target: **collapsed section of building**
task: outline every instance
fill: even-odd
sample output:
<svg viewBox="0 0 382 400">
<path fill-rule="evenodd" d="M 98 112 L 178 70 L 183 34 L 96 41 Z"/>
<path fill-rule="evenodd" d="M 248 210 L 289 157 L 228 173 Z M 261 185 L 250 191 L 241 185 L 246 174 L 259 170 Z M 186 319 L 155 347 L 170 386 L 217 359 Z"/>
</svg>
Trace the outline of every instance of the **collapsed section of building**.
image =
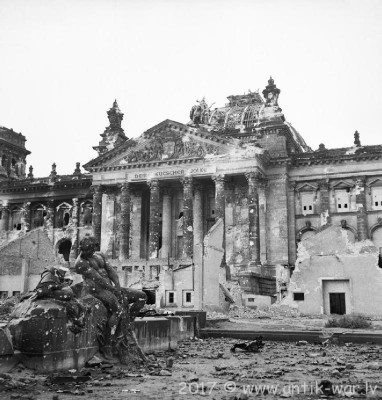
<svg viewBox="0 0 382 400">
<path fill-rule="evenodd" d="M 351 242 L 370 239 L 376 248 L 382 249 L 382 145 L 362 146 L 358 132 L 354 133 L 354 145 L 338 149 L 326 149 L 323 143 L 314 152 L 285 117 L 278 103 L 280 92 L 271 77 L 261 95 L 257 92 L 229 96 L 226 106 L 214 109 L 203 99 L 191 108 L 190 121 L 185 124 L 167 119 L 134 138 L 128 138 L 122 128 L 123 115 L 116 101 L 108 112 L 109 124 L 95 149 L 99 156 L 83 165 L 89 173 L 82 173 L 78 162 L 73 175 L 59 175 L 55 163 L 49 176 L 35 179 L 32 166 L 28 176 L 13 173 L 12 163 L 4 168 L 0 184 L 1 217 L 0 222 L 0 293 L 4 296 L 32 288 L 46 260 L 54 259 L 72 266 L 79 253 L 79 240 L 88 235 L 94 235 L 101 248 L 117 271 L 122 285 L 145 289 L 150 302 L 160 307 L 190 310 L 224 310 L 233 300 L 249 307 L 269 305 L 277 299 L 281 300 L 288 288 L 288 276 L 297 259 L 297 243 L 313 235 L 326 223 L 347 233 Z M 8 161 L 11 150 L 25 157 L 25 146 L 0 137 L 0 154 Z M 51 243 L 49 256 L 43 252 L 41 244 L 46 239 Z M 18 134 L 6 131 L 9 137 Z M 325 290 L 330 291 L 332 287 L 328 283 Z M 331 312 L 324 307 L 321 311 Z"/>
</svg>

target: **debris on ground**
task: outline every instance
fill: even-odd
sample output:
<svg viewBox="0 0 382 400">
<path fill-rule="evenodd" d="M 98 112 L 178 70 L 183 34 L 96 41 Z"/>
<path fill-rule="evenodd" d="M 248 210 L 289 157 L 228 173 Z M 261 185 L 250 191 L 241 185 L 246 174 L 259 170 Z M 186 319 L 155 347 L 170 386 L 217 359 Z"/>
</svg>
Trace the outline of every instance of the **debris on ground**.
<svg viewBox="0 0 382 400">
<path fill-rule="evenodd" d="M 264 347 L 263 338 L 262 334 L 255 339 L 256 340 L 237 343 L 236 343 L 232 346 L 230 350 L 231 352 L 235 352 L 236 349 L 240 349 L 244 350 L 248 352 L 257 353 L 261 350 L 260 349 Z"/>
</svg>

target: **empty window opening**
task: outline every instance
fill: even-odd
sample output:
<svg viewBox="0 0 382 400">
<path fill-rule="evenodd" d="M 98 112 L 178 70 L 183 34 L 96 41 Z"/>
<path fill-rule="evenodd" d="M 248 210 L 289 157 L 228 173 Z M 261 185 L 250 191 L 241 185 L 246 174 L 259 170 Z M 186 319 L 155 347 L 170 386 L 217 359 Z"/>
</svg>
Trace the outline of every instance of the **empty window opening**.
<svg viewBox="0 0 382 400">
<path fill-rule="evenodd" d="M 294 294 L 293 292 L 294 297 L 294 301 L 304 301 L 304 293 L 295 292 Z"/>
<path fill-rule="evenodd" d="M 72 244 L 70 240 L 63 240 L 59 245 L 58 249 L 58 253 L 63 255 L 63 257 L 65 261 L 69 261 L 70 252 Z"/>
<path fill-rule="evenodd" d="M 247 301 L 250 302 L 255 302 L 255 298 L 251 297 L 252 298 L 247 298 Z"/>
<path fill-rule="evenodd" d="M 143 288 L 142 291 L 146 294 L 147 298 L 146 303 L 148 305 L 155 305 L 156 303 L 156 293 L 155 289 L 147 289 Z"/>
<path fill-rule="evenodd" d="M 186 303 L 191 303 L 191 292 L 186 292 L 186 300 L 185 298 Z"/>
</svg>

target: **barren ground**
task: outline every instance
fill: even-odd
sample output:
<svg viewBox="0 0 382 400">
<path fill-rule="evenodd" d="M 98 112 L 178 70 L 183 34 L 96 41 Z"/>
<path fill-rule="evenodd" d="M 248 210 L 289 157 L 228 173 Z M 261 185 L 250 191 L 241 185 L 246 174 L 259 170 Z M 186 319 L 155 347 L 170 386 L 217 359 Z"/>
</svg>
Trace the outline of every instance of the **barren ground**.
<svg viewBox="0 0 382 400">
<path fill-rule="evenodd" d="M 279 398 L 305 399 L 324 398 L 319 390 L 321 380 L 328 380 L 346 391 L 345 395 L 335 397 L 366 398 L 382 398 L 382 347 L 371 344 L 360 345 L 348 344 L 341 346 L 332 344 L 322 345 L 273 342 L 266 342 L 260 353 L 246 353 L 238 350 L 234 353 L 229 352 L 232 344 L 238 342 L 231 339 L 212 339 L 200 340 L 196 339 L 181 343 L 178 351 L 151 355 L 152 369 L 145 369 L 137 365 L 129 369 L 117 364 L 110 368 L 85 368 L 80 371 L 55 374 L 61 376 L 69 376 L 90 375 L 90 380 L 77 386 L 73 384 L 50 384 L 47 375 L 37 374 L 20 366 L 11 371 L 9 375 L 0 374 L 0 398 L 5 399 L 110 399 L 196 399 L 200 398 L 221 399 L 246 399 L 265 398 L 269 400 Z M 249 385 L 275 385 L 268 389 L 269 393 L 244 395 L 240 393 Z M 174 358 L 174 366 L 166 370 L 166 361 L 170 357 Z M 158 376 L 160 371 L 171 376 Z M 371 393 L 375 388 L 376 394 Z M 277 394 L 272 393 L 275 388 Z"/>
</svg>

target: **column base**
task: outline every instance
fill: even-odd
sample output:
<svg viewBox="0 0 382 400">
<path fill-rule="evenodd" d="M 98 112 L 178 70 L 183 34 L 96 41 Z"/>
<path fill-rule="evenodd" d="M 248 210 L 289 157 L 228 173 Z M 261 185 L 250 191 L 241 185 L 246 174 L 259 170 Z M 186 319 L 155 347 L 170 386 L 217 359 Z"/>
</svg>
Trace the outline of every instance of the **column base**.
<svg viewBox="0 0 382 400">
<path fill-rule="evenodd" d="M 248 272 L 251 272 L 262 275 L 261 274 L 262 272 L 262 266 L 261 261 L 250 261 L 248 264 Z"/>
</svg>

